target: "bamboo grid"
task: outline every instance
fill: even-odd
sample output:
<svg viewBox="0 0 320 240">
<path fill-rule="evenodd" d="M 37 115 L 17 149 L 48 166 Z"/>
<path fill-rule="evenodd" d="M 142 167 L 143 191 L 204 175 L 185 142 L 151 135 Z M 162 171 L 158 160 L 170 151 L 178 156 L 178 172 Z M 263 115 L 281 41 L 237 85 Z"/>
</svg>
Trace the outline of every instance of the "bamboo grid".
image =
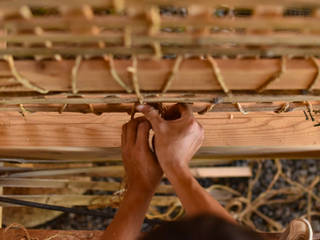
<svg viewBox="0 0 320 240">
<path fill-rule="evenodd" d="M 179 1 L 155 0 L 149 1 L 127 0 L 79 0 L 59 1 L 20 0 L 16 1 L 1 1 L 0 40 L 0 111 L 19 111 L 23 115 L 29 112 L 65 112 L 93 113 L 100 114 L 107 112 L 132 112 L 132 103 L 162 103 L 169 104 L 177 102 L 193 103 L 193 110 L 201 114 L 208 112 L 228 112 L 239 111 L 244 114 L 262 111 L 273 111 L 284 114 L 290 111 L 307 111 L 311 118 L 317 118 L 319 104 L 320 76 L 320 27 L 318 23 L 320 16 L 320 4 L 317 0 L 273 1 L 235 0 L 223 1 L 217 0 Z M 45 168 L 44 163 L 57 164 L 62 162 L 52 160 L 20 163 L 10 159 L 1 170 L 0 186 L 7 188 L 21 188 L 34 189 L 34 194 L 11 194 L 19 199 L 66 205 L 85 205 L 90 207 L 115 206 L 119 201 L 120 182 L 98 182 L 86 177 L 105 175 L 106 170 L 110 179 L 123 177 L 123 170 L 118 161 L 114 161 L 102 167 L 94 166 L 98 161 L 78 162 L 78 168 L 74 165 L 60 165 L 60 169 Z M 266 192 L 253 200 L 252 189 L 261 173 L 261 163 L 255 176 L 249 180 L 249 190 L 246 196 L 225 186 L 213 185 L 207 189 L 225 205 L 240 222 L 255 228 L 251 218 L 254 213 L 265 221 L 270 231 L 281 231 L 283 226 L 261 213 L 258 208 L 264 205 L 292 202 L 307 194 L 308 202 L 306 217 L 310 220 L 320 214 L 313 209 L 313 203 L 320 200 L 312 190 L 320 183 L 317 177 L 307 188 L 287 177 L 282 171 L 279 160 L 275 160 L 278 171 Z M 179 201 L 174 197 L 172 187 L 163 184 L 158 190 L 148 214 L 148 218 L 175 219 L 183 214 Z M 224 169 L 230 175 L 221 176 L 213 169 L 202 167 L 217 164 L 213 161 L 198 160 L 191 163 L 197 177 L 252 177 L 251 168 Z M 285 189 L 274 190 L 273 186 L 280 176 L 291 186 Z M 108 191 L 108 195 L 82 195 L 87 189 Z M 175 6 L 177 14 L 167 14 L 162 10 L 169 6 Z M 77 174 L 84 178 L 77 179 L 69 178 L 69 174 Z M 67 189 L 66 193 L 56 194 L 56 189 Z M 167 206 L 166 212 L 159 212 L 159 206 Z M 47 194 L 41 194 L 41 189 L 46 189 Z M 249 70 L 244 74 L 240 74 L 245 69 Z M 283 199 L 275 199 L 281 195 Z"/>
</svg>

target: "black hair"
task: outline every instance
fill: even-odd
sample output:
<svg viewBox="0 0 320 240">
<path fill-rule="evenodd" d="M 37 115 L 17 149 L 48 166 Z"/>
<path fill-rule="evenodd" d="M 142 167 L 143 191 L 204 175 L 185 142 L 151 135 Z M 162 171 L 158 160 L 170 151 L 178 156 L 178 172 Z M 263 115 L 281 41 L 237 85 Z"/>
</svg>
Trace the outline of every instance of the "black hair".
<svg viewBox="0 0 320 240">
<path fill-rule="evenodd" d="M 192 217 L 183 219 L 179 221 L 167 222 L 163 223 L 158 227 L 143 235 L 140 240 L 195 240 L 259 240 L 261 239 L 257 233 L 247 228 L 240 225 L 234 224 L 223 219 L 215 216 L 209 215 L 199 215 Z"/>
</svg>

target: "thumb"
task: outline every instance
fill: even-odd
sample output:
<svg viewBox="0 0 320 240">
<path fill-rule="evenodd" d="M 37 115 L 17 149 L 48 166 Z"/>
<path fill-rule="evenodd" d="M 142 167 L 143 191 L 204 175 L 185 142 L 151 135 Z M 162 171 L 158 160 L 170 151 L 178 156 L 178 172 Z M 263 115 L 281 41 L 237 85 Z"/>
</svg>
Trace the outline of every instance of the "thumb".
<svg viewBox="0 0 320 240">
<path fill-rule="evenodd" d="M 158 128 L 159 126 L 162 121 L 163 121 L 160 115 L 159 114 L 158 110 L 149 105 L 139 105 L 136 107 L 137 111 L 138 111 L 144 114 L 145 118 L 151 123 L 153 130 L 159 129 Z"/>
</svg>

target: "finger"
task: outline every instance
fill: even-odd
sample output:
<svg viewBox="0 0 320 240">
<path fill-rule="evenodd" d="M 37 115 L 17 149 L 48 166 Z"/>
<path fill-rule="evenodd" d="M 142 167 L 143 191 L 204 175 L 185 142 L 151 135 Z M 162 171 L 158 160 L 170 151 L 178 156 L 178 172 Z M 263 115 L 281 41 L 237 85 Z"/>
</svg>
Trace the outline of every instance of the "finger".
<svg viewBox="0 0 320 240">
<path fill-rule="evenodd" d="M 137 129 L 137 128 L 139 121 L 138 121 L 135 119 L 132 120 L 131 119 L 127 125 L 126 142 L 126 144 L 132 146 L 136 143 Z"/>
<path fill-rule="evenodd" d="M 143 121 L 138 124 L 137 139 L 136 143 L 141 145 L 146 148 L 149 148 L 149 137 L 151 126 L 151 124 L 146 120 L 144 121 Z"/>
<path fill-rule="evenodd" d="M 147 120 L 151 123 L 153 130 L 158 129 L 160 123 L 163 121 L 158 111 L 149 105 L 139 105 L 136 107 L 137 111 L 142 112 Z"/>
<path fill-rule="evenodd" d="M 121 141 L 121 145 L 122 147 L 125 146 L 126 142 L 127 128 L 127 124 L 125 124 L 122 126 Z"/>
<path fill-rule="evenodd" d="M 181 114 L 181 116 L 193 116 L 192 107 L 192 105 L 190 104 L 180 103 L 176 104 L 178 105 L 179 111 Z"/>
<path fill-rule="evenodd" d="M 173 104 L 175 105 L 170 106 L 165 112 L 163 115 L 164 119 L 167 120 L 175 120 L 181 118 L 181 115 L 178 104 Z"/>
</svg>

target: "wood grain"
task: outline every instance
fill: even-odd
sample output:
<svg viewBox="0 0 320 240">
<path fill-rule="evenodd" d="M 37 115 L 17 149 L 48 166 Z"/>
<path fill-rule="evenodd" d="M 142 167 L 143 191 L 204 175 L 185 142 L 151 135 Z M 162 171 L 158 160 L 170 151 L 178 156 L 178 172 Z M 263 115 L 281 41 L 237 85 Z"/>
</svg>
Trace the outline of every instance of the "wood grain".
<svg viewBox="0 0 320 240">
<path fill-rule="evenodd" d="M 230 90 L 255 90 L 273 74 L 280 70 L 280 60 L 276 59 L 263 59 L 259 60 L 249 59 L 216 59 L 217 63 L 224 78 L 225 83 Z M 17 70 L 27 79 L 34 84 L 42 88 L 52 91 L 71 91 L 71 70 L 75 62 L 73 60 L 53 61 L 34 61 L 20 60 L 15 63 Z M 204 60 L 190 59 L 184 60 L 181 64 L 180 69 L 170 87 L 169 91 L 211 91 L 222 90 L 214 76 L 210 64 Z M 95 60 L 83 60 L 79 69 L 77 83 L 77 89 L 81 92 L 105 91 L 110 92 L 125 92 L 111 76 L 108 62 L 97 59 Z M 297 90 L 306 89 L 312 81 L 316 74 L 317 70 L 311 60 L 301 59 L 287 60 L 287 70 L 283 75 L 280 80 L 273 83 L 268 87 L 268 90 Z M 160 91 L 163 84 L 168 77 L 174 63 L 174 60 L 163 60 L 159 61 L 151 60 L 139 60 L 138 65 L 138 74 L 140 89 L 143 91 Z M 132 61 L 128 60 L 117 60 L 114 64 L 118 74 L 125 83 L 131 86 L 131 80 L 127 68 L 132 65 Z M 0 92 L 30 92 L 30 90 L 20 86 L 13 86 L 15 87 L 2 88 Z M 0 76 L 11 76 L 7 63 L 0 61 Z M 314 86 L 314 90 L 319 90 L 320 86 L 320 82 Z M 8 84 L 4 78 L 0 86 Z"/>
<path fill-rule="evenodd" d="M 110 113 L 97 116 L 93 114 L 65 113 L 61 114 L 55 113 L 40 113 L 26 114 L 25 119 L 18 112 L 11 112 L 7 113 L 0 113 L 0 132 L 1 136 L 0 143 L 1 147 L 54 147 L 58 146 L 65 147 L 120 147 L 121 126 L 129 120 L 129 115 L 122 113 Z M 280 146 L 284 147 L 295 146 L 318 146 L 320 143 L 320 132 L 318 128 L 313 126 L 316 123 L 305 119 L 305 115 L 301 112 L 292 112 L 283 114 L 269 113 L 253 113 L 246 115 L 239 113 L 233 113 L 231 119 L 230 114 L 222 113 L 209 113 L 205 115 L 197 115 L 196 117 L 203 126 L 205 131 L 205 137 L 203 145 L 207 147 L 212 146 Z"/>
</svg>

